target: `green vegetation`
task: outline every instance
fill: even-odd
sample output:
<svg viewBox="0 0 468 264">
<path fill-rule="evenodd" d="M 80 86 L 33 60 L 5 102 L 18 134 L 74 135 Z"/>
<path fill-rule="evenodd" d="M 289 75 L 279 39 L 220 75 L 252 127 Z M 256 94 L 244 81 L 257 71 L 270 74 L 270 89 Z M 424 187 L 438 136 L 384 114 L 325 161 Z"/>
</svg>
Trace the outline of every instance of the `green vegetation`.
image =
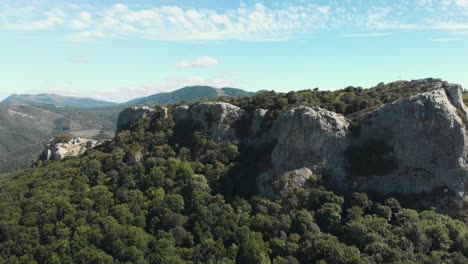
<svg viewBox="0 0 468 264">
<path fill-rule="evenodd" d="M 139 98 L 130 101 L 125 104 L 130 105 L 143 105 L 147 106 L 154 105 L 162 105 L 178 103 L 183 102 L 194 102 L 202 100 L 216 100 L 221 97 L 227 98 L 230 97 L 235 97 L 252 95 L 253 93 L 245 91 L 240 89 L 232 88 L 224 88 L 218 89 L 213 87 L 207 86 L 189 86 L 176 90 L 172 92 L 155 94 L 147 97 Z"/>
<path fill-rule="evenodd" d="M 117 103 L 108 102 L 89 98 L 71 97 L 52 94 L 37 94 L 39 95 L 23 94 L 19 95 L 17 94 L 13 94 L 1 102 L 8 103 L 33 104 L 51 104 L 56 106 L 65 107 L 93 108 L 100 107 L 105 107 L 116 106 Z"/>
<path fill-rule="evenodd" d="M 247 164 L 250 151 L 234 142 L 216 143 L 186 129 L 191 126 L 175 127 L 170 116 L 166 121 L 143 119 L 130 130 L 122 131 L 109 143 L 87 152 L 84 156 L 24 170 L 12 179 L 0 182 L 0 263 L 272 263 L 468 263 L 468 228 L 463 222 L 431 211 L 419 212 L 401 207 L 397 200 L 390 198 L 381 203 L 371 201 L 365 194 L 357 193 L 344 197 L 326 189 L 319 177 L 306 188 L 297 188 L 286 191 L 275 201 L 243 191 L 242 181 L 254 186 L 254 174 L 238 168 L 239 164 Z M 252 157 L 247 168 L 259 168 L 262 159 Z"/>
<path fill-rule="evenodd" d="M 111 138 L 114 134 L 118 115 L 123 107 L 97 108 L 81 108 L 61 107 L 45 104 L 22 104 L 0 103 L 0 174 L 17 170 L 29 166 L 36 161 L 38 157 L 44 149 L 45 144 L 53 137 L 62 133 L 68 133 L 78 136 L 106 138 Z"/>
<path fill-rule="evenodd" d="M 436 79 L 427 79 L 423 81 L 399 81 L 387 84 L 381 83 L 374 87 L 369 89 L 364 89 L 361 87 L 356 87 L 350 86 L 342 90 L 330 91 L 319 91 L 317 88 L 313 89 L 283 93 L 276 93 L 272 91 L 260 93 L 254 96 L 246 97 L 227 98 L 226 101 L 234 104 L 246 110 L 253 110 L 258 108 L 262 108 L 272 110 L 271 116 L 273 117 L 283 110 L 296 106 L 303 105 L 313 107 L 319 107 L 351 117 L 358 112 L 372 110 L 386 103 L 390 103 L 402 98 L 404 98 L 434 89 L 434 84 L 442 80 Z"/>
</svg>

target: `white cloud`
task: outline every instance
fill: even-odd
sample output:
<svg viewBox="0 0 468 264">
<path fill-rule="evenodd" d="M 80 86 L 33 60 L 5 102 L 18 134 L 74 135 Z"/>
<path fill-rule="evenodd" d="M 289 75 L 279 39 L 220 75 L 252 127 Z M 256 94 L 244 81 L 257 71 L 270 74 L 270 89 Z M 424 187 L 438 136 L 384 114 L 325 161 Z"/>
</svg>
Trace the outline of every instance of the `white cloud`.
<svg viewBox="0 0 468 264">
<path fill-rule="evenodd" d="M 468 8 L 468 0 L 456 0 L 456 4 L 461 7 L 464 8 Z"/>
<path fill-rule="evenodd" d="M 70 62 L 80 64 L 85 64 L 89 63 L 89 59 L 85 57 L 78 56 L 70 58 Z"/>
<path fill-rule="evenodd" d="M 65 18 L 65 14 L 63 10 L 59 9 L 54 9 L 47 12 L 45 18 L 35 20 L 31 20 L 21 21 L 17 23 L 7 23 L 6 28 L 12 30 L 28 31 L 39 30 L 45 30 L 50 29 L 54 27 L 63 23 Z"/>
<path fill-rule="evenodd" d="M 77 19 L 73 19 L 71 22 L 71 28 L 79 30 L 88 28 L 90 25 L 92 19 L 92 15 L 90 12 L 86 12 L 84 11 L 79 13 Z"/>
<path fill-rule="evenodd" d="M 436 38 L 431 40 L 434 42 L 449 42 L 462 40 L 459 38 Z"/>
<path fill-rule="evenodd" d="M 100 4 L 78 4 L 54 3 L 55 8 L 51 10 L 46 9 L 52 4 L 42 4 L 45 0 L 36 0 L 31 5 L 22 4 L 0 3 L 0 27 L 12 30 L 40 30 L 55 29 L 71 41 L 89 41 L 105 38 L 142 38 L 151 40 L 201 42 L 234 40 L 241 41 L 281 41 L 297 38 L 309 38 L 310 34 L 335 32 L 339 35 L 355 37 L 381 36 L 390 31 L 425 30 L 466 30 L 468 26 L 468 0 L 462 0 L 372 1 L 366 4 L 355 4 L 359 1 L 322 1 L 326 4 L 300 0 L 283 1 L 273 4 L 258 2 L 250 5 L 241 3 L 237 7 L 225 8 L 194 8 L 185 6 L 145 4 L 131 4 L 127 5 L 120 3 L 112 5 Z M 440 23 L 427 23 L 436 18 Z M 354 34 L 353 32 L 367 32 L 373 33 Z"/>
<path fill-rule="evenodd" d="M 440 22 L 434 22 L 433 21 L 432 28 L 442 30 L 456 31 L 457 30 L 468 30 L 468 22 L 464 23 L 447 21 L 442 21 Z"/>
<path fill-rule="evenodd" d="M 341 35 L 341 37 L 346 38 L 359 38 L 374 37 L 378 37 L 389 36 L 390 34 L 391 33 L 381 32 L 372 32 L 368 33 L 361 33 L 349 34 L 345 34 Z"/>
<path fill-rule="evenodd" d="M 187 60 L 181 61 L 175 65 L 175 67 L 180 69 L 193 68 L 203 68 L 213 66 L 215 66 L 219 64 L 218 60 L 212 57 L 206 56 L 198 58 L 197 58 L 193 60 Z"/>
</svg>

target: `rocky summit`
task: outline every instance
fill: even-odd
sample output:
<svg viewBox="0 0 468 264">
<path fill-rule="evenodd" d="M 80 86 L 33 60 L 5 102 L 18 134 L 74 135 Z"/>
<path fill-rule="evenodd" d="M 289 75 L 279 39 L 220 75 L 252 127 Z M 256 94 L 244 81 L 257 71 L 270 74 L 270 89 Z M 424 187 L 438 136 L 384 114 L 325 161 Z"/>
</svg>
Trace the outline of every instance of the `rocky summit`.
<svg viewBox="0 0 468 264">
<path fill-rule="evenodd" d="M 223 102 L 200 103 L 190 106 L 178 106 L 170 110 L 176 123 L 187 122 L 191 124 L 191 128 L 201 132 L 213 141 L 237 140 L 246 144 L 256 145 L 260 142 L 274 142 L 274 146 L 269 154 L 269 163 L 257 176 L 257 188 L 259 193 L 271 197 L 275 197 L 286 188 L 306 185 L 308 178 L 315 174 L 324 175 L 327 181 L 341 191 L 357 191 L 376 192 L 383 195 L 397 194 L 406 195 L 429 193 L 439 190 L 456 195 L 459 203 L 467 199 L 468 167 L 467 163 L 468 139 L 466 124 L 468 110 L 463 103 L 461 86 L 442 82 L 435 82 L 422 92 L 381 106 L 376 109 L 362 112 L 346 117 L 340 114 L 317 107 L 298 106 L 283 112 L 269 126 L 265 127 L 266 109 L 246 111 L 234 105 Z M 132 108 L 123 111 L 119 119 L 119 130 L 141 117 L 153 115 L 157 112 L 146 108 Z M 427 83 L 422 79 L 414 84 L 427 87 Z"/>
</svg>

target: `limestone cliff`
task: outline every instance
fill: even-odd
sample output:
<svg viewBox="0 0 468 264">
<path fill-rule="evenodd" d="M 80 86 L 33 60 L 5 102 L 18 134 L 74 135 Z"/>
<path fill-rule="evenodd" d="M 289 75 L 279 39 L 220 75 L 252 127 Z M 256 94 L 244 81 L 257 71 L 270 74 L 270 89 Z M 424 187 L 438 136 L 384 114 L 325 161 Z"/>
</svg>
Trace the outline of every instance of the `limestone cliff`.
<svg viewBox="0 0 468 264">
<path fill-rule="evenodd" d="M 209 102 L 197 104 L 191 107 L 182 106 L 174 109 L 174 120 L 177 122 L 185 121 L 189 120 L 194 127 L 207 135 L 210 139 L 218 141 L 223 140 L 234 140 L 236 137 L 236 132 L 233 125 L 243 116 L 244 111 L 238 107 L 228 103 L 220 102 Z"/>
<path fill-rule="evenodd" d="M 427 87 L 419 94 L 395 101 L 373 110 L 346 118 L 339 114 L 316 107 L 299 106 L 282 113 L 268 126 L 264 125 L 268 110 L 258 109 L 247 112 L 236 106 L 222 102 L 201 103 L 191 106 L 179 106 L 170 111 L 176 123 L 187 122 L 192 129 L 205 134 L 209 139 L 217 141 L 236 140 L 245 144 L 260 144 L 257 142 L 275 142 L 275 146 L 269 155 L 270 165 L 257 174 L 257 186 L 259 193 L 272 197 L 277 196 L 279 192 L 293 185 L 306 185 L 308 178 L 315 174 L 321 175 L 330 183 L 342 191 L 357 191 L 376 192 L 383 195 L 394 194 L 410 195 L 430 192 L 441 189 L 451 193 L 455 193 L 460 201 L 466 198 L 468 180 L 468 138 L 466 124 L 468 110 L 463 103 L 461 86 L 442 82 L 433 83 L 429 90 L 425 80 L 411 83 Z M 142 117 L 150 115 L 155 112 L 149 108 L 125 110 L 119 118 L 119 129 L 127 127 Z"/>
<path fill-rule="evenodd" d="M 148 107 L 131 107 L 122 111 L 119 115 L 117 122 L 117 132 L 128 128 L 142 118 L 150 116 L 157 111 Z"/>
</svg>

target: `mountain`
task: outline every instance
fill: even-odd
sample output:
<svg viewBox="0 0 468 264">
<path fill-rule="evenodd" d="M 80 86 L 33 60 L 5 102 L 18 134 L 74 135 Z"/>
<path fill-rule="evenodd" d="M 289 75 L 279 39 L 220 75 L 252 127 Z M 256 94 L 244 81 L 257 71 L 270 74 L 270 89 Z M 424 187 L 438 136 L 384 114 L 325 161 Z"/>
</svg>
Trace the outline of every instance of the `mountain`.
<svg viewBox="0 0 468 264">
<path fill-rule="evenodd" d="M 102 101 L 90 98 L 84 98 L 76 97 L 64 96 L 53 94 L 39 94 L 35 95 L 27 94 L 14 94 L 3 100 L 3 103 L 14 103 L 29 104 L 33 103 L 50 104 L 57 106 L 66 107 L 95 108 L 96 107 L 105 107 L 116 106 L 117 103 Z"/>
<path fill-rule="evenodd" d="M 467 111 L 462 103 L 460 86 L 436 80 L 421 80 L 410 82 L 397 82 L 366 89 L 351 87 L 337 91 L 298 91 L 285 94 L 270 92 L 248 97 L 224 98 L 220 101 L 151 108 L 132 107 L 120 112 L 118 132 L 115 138 L 78 156 L 59 161 L 46 161 L 19 172 L 11 179 L 0 181 L 0 262 L 11 263 L 330 263 L 344 264 L 365 263 L 468 263 L 468 226 L 461 221 L 437 212 L 445 211 L 458 218 L 456 211 L 465 206 L 462 188 L 467 176 Z M 451 199 L 462 203 L 450 204 Z"/>
<path fill-rule="evenodd" d="M 24 103 L 5 101 L 0 104 L 0 173 L 10 172 L 28 166 L 34 162 L 43 150 L 46 142 L 53 136 L 63 132 L 68 132 L 77 136 L 110 138 L 114 136 L 118 114 L 123 107 L 89 108 L 59 107 L 50 104 L 30 103 Z"/>
<path fill-rule="evenodd" d="M 189 86 L 176 90 L 172 92 L 155 94 L 147 97 L 139 98 L 130 101 L 125 104 L 130 105 L 147 105 L 147 106 L 171 104 L 181 102 L 194 102 L 207 99 L 215 99 L 221 97 L 229 97 L 244 96 L 253 95 L 254 93 L 235 88 L 222 88 L 220 89 L 208 86 Z"/>
<path fill-rule="evenodd" d="M 256 153 L 259 144 L 271 144 L 265 158 L 258 154 L 247 158 L 246 163 L 239 166 L 239 170 L 244 170 L 234 182 L 249 183 L 254 189 L 239 186 L 239 192 L 245 195 L 257 193 L 274 199 L 278 198 L 287 186 L 304 186 L 309 178 L 316 174 L 324 174 L 328 183 L 341 191 L 362 191 L 383 196 L 396 195 L 411 197 L 431 193 L 431 197 L 418 202 L 448 214 L 453 214 L 462 209 L 468 199 L 468 186 L 464 186 L 468 179 L 468 110 L 463 101 L 462 86 L 437 80 L 426 79 L 408 82 L 397 82 L 367 90 L 351 87 L 335 92 L 302 91 L 283 94 L 263 94 L 251 97 L 227 98 L 225 102 L 203 102 L 190 105 L 184 105 L 156 110 L 135 107 L 127 109 L 118 116 L 118 131 L 127 129 L 144 117 L 154 120 L 173 118 L 176 127 L 184 126 L 183 131 L 196 131 L 214 142 L 239 142 L 252 153 Z M 249 168 L 250 161 L 266 160 L 262 168 Z M 189 139 L 193 136 L 187 132 L 181 138 Z M 261 104 L 252 108 L 257 101 Z"/>
<path fill-rule="evenodd" d="M 127 104 L 119 104 L 87 98 L 69 97 L 52 94 L 24 95 L 13 94 L 0 103 L 0 174 L 10 172 L 31 165 L 42 152 L 49 139 L 63 132 L 68 132 L 75 136 L 91 138 L 110 138 L 114 136 L 118 114 Z M 128 103 L 138 105 L 150 105 L 176 103 L 182 101 L 192 102 L 203 99 L 215 99 L 221 96 L 234 97 L 253 94 L 242 90 L 233 88 L 218 89 L 206 86 L 194 86 L 180 89 L 170 93 L 157 94 L 152 96 L 133 100 Z"/>
</svg>

